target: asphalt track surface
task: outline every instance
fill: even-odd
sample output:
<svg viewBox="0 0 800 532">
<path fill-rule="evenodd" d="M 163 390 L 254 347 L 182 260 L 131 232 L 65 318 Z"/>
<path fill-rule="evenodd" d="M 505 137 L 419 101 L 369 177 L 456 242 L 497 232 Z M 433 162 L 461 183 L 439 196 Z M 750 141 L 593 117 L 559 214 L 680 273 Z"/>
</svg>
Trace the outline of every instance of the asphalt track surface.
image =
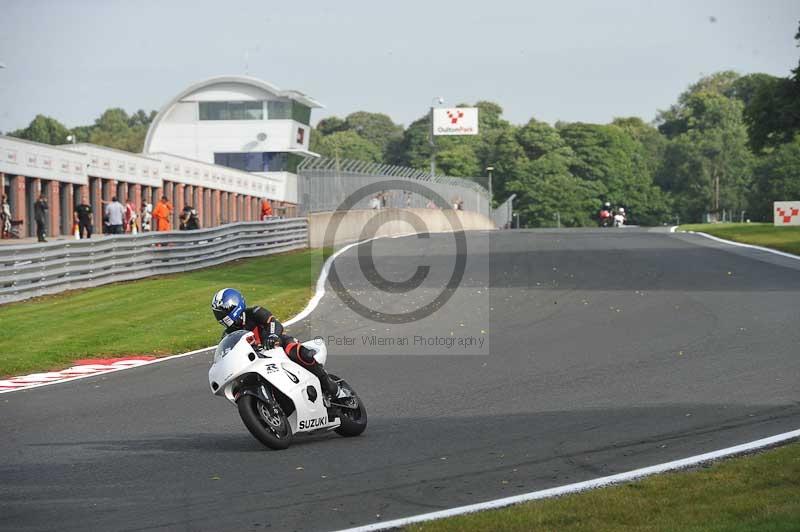
<svg viewBox="0 0 800 532">
<path fill-rule="evenodd" d="M 307 437 L 283 452 L 268 451 L 246 432 L 233 406 L 207 391 L 208 355 L 196 355 L 117 373 L 0 396 L 0 530 L 329 530 L 448 508 L 599 477 L 726 447 L 800 427 L 800 261 L 727 246 L 694 235 L 630 229 L 598 231 L 523 231 L 469 234 L 464 277 L 443 306 L 421 321 L 403 324 L 380 323 L 355 314 L 331 289 L 308 320 L 293 327 L 295 335 L 354 337 L 355 346 L 332 345 L 328 367 L 354 384 L 370 410 L 369 429 L 359 438 L 347 439 L 330 434 Z M 450 274 L 456 253 L 452 235 L 376 240 L 373 251 L 377 273 L 395 282 L 411 277 L 418 265 L 430 265 L 429 276 L 408 294 L 389 294 L 369 284 L 358 265 L 356 247 L 336 260 L 336 271 L 354 298 L 383 312 L 413 311 L 435 296 Z M 427 338 L 486 338 L 484 346 L 412 346 L 415 334 Z M 411 345 L 368 345 L 373 336 L 387 339 L 410 338 Z"/>
</svg>

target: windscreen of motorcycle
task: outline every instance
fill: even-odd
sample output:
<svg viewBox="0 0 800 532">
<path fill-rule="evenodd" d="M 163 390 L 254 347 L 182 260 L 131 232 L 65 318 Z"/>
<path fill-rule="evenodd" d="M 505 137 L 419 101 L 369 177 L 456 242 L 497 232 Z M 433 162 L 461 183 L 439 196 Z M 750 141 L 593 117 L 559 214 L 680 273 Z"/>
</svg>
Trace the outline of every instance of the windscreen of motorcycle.
<svg viewBox="0 0 800 532">
<path fill-rule="evenodd" d="M 239 331 L 234 331 L 223 338 L 218 345 L 214 354 L 214 363 L 216 363 L 227 355 L 243 337 L 250 333 L 249 331 L 241 330 Z"/>
</svg>

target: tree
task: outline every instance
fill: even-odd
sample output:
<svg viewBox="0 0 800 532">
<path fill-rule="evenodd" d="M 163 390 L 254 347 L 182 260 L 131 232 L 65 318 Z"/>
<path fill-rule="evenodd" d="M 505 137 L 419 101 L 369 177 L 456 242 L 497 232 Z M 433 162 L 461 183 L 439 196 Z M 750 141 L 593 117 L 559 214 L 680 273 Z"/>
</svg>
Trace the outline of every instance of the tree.
<svg viewBox="0 0 800 532">
<path fill-rule="evenodd" d="M 558 133 L 576 154 L 570 168 L 575 176 L 588 181 L 597 181 L 603 184 L 603 199 L 618 207 L 625 207 L 631 220 L 641 224 L 657 224 L 666 221 L 669 216 L 669 202 L 667 197 L 654 183 L 655 172 L 659 165 L 658 158 L 663 151 L 664 140 L 656 130 L 646 125 L 639 119 L 627 118 L 608 125 L 575 123 L 571 124 L 562 124 Z"/>
<path fill-rule="evenodd" d="M 742 115 L 743 106 L 740 101 L 712 93 L 699 93 L 689 97 L 685 103 L 685 117 L 687 130 L 675 138 L 666 150 L 664 164 L 657 179 L 663 188 L 673 193 L 676 205 L 683 219 L 700 220 L 705 212 L 720 214 L 722 210 L 739 211 L 745 208 L 752 161 L 752 155 L 747 146 L 748 138 Z"/>
<path fill-rule="evenodd" d="M 457 176 L 468 177 L 481 175 L 481 169 L 479 159 L 472 148 L 463 144 L 457 144 L 437 152 L 437 166 L 441 173 L 450 176 Z"/>
<path fill-rule="evenodd" d="M 622 188 L 622 183 L 630 179 L 633 173 L 633 165 L 632 156 L 636 147 L 632 138 L 624 133 L 622 129 L 612 125 L 575 123 L 564 125 L 557 131 L 566 144 L 571 147 L 575 154 L 571 167 L 572 173 L 578 177 L 591 181 L 599 181 L 612 191 L 616 191 Z"/>
<path fill-rule="evenodd" d="M 379 147 L 383 155 L 384 160 L 386 160 L 390 146 L 401 139 L 403 134 L 403 127 L 394 123 L 389 116 L 384 114 L 360 111 L 348 115 L 345 120 L 345 128 L 355 132 L 360 136 Z"/>
<path fill-rule="evenodd" d="M 316 128 L 319 135 L 329 135 L 337 132 L 346 130 L 346 126 L 345 121 L 335 116 L 333 116 L 320 120 Z"/>
<path fill-rule="evenodd" d="M 569 147 L 565 147 L 543 155 L 537 159 L 525 161 L 522 165 L 521 176 L 508 182 L 507 187 L 509 191 L 517 194 L 516 209 L 519 213 L 521 221 L 525 227 L 555 227 L 558 218 L 563 226 L 585 226 L 594 224 L 592 216 L 599 206 L 598 198 L 604 193 L 602 184 L 583 180 L 571 174 L 569 168 L 573 155 Z"/>
<path fill-rule="evenodd" d="M 654 127 L 646 123 L 639 117 L 627 117 L 625 118 L 616 118 L 612 121 L 612 125 L 616 126 L 626 133 L 636 143 L 636 150 L 633 161 L 633 167 L 634 173 L 646 176 L 653 181 L 663 160 L 665 150 L 668 140 Z"/>
<path fill-rule="evenodd" d="M 129 123 L 129 126 L 133 128 L 139 126 L 149 127 L 149 126 L 157 115 L 157 111 L 151 111 L 148 115 L 148 113 L 141 109 L 130 116 L 128 123 Z"/>
<path fill-rule="evenodd" d="M 56 119 L 41 114 L 36 116 L 26 128 L 10 132 L 9 136 L 15 137 L 51 145 L 59 145 L 67 142 L 67 137 L 70 133 L 68 129 Z"/>
<path fill-rule="evenodd" d="M 89 142 L 93 126 L 77 126 L 71 130 L 76 137 L 76 143 L 84 143 Z"/>
<path fill-rule="evenodd" d="M 380 148 L 371 142 L 363 138 L 353 131 L 340 131 L 317 139 L 316 149 L 321 155 L 333 158 L 348 159 L 371 162 L 382 162 L 382 154 Z"/>
<path fill-rule="evenodd" d="M 410 166 L 414 168 L 423 169 L 428 168 L 430 163 L 431 149 L 429 138 L 430 130 L 430 117 L 426 115 L 416 120 L 409 125 L 404 132 L 399 151 L 401 155 L 396 162 L 401 165 Z"/>
<path fill-rule="evenodd" d="M 495 204 L 501 203 L 511 194 L 507 189 L 507 183 L 518 178 L 522 175 L 522 166 L 527 159 L 524 151 L 517 139 L 517 128 L 509 127 L 497 133 L 491 146 L 491 151 L 486 154 L 481 166 L 485 170 L 489 166 L 493 166 L 493 192 Z"/>
<path fill-rule="evenodd" d="M 402 144 L 403 132 L 402 126 L 395 124 L 388 115 L 361 111 L 349 114 L 344 120 L 334 116 L 323 119 L 317 124 L 316 133 L 317 140 L 321 141 L 325 137 L 344 132 L 353 132 L 379 149 L 381 153 L 380 162 L 390 162 L 398 157 L 398 147 Z M 314 143 L 315 149 L 318 145 Z"/>
<path fill-rule="evenodd" d="M 488 101 L 479 101 L 473 106 L 478 109 L 479 135 L 473 136 L 439 137 L 445 146 L 449 143 L 462 144 L 468 146 L 473 150 L 479 161 L 477 174 L 473 174 L 473 177 L 483 176 L 486 168 L 491 165 L 496 168 L 504 166 L 500 159 L 502 150 L 510 147 L 501 147 L 498 143 L 510 140 L 509 134 L 513 133 L 515 128 L 506 120 L 502 118 L 503 108 L 496 103 Z M 471 106 L 466 103 L 458 106 Z"/>
<path fill-rule="evenodd" d="M 730 97 L 734 96 L 736 84 L 740 76 L 734 71 L 722 71 L 702 78 L 691 86 L 679 96 L 677 103 L 671 106 L 668 110 L 659 112 L 656 119 L 659 131 L 671 139 L 687 131 L 689 126 L 687 122 L 689 115 L 688 102 L 692 96 L 702 93 L 708 93 Z"/>
<path fill-rule="evenodd" d="M 516 130 L 516 138 L 526 157 L 533 160 L 537 159 L 546 154 L 564 147 L 566 143 L 559 133 L 555 129 L 545 122 L 540 122 L 533 118 L 528 123 Z"/>
<path fill-rule="evenodd" d="M 800 153 L 800 134 L 793 141 L 782 145 L 759 160 L 755 167 L 753 184 L 749 206 L 750 217 L 757 220 L 772 221 L 774 201 L 780 201 L 795 200 L 800 198 Z"/>
<path fill-rule="evenodd" d="M 750 144 L 755 152 L 759 153 L 768 148 L 773 148 L 787 142 L 791 141 L 796 133 L 800 132 L 800 82 L 787 78 L 770 77 L 760 79 L 758 86 L 754 88 L 753 93 L 744 111 L 744 118 L 748 129 Z"/>
<path fill-rule="evenodd" d="M 764 73 L 752 73 L 754 74 L 743 75 L 734 82 L 728 96 L 739 100 L 744 104 L 745 108 L 752 102 L 755 96 L 761 88 L 780 78 Z"/>
<path fill-rule="evenodd" d="M 514 131 L 518 153 L 512 176 L 508 178 L 505 187 L 509 193 L 517 193 L 516 205 L 522 223 L 527 227 L 555 226 L 559 217 L 564 226 L 581 226 L 591 224 L 591 219 L 603 187 L 600 183 L 591 183 L 574 176 L 570 169 L 575 163 L 576 155 L 553 127 L 546 123 L 532 119 L 526 124 Z"/>
<path fill-rule="evenodd" d="M 750 145 L 757 154 L 793 140 L 796 134 L 800 133 L 800 61 L 797 68 L 792 70 L 792 77 L 778 78 L 764 74 L 757 74 L 753 75 L 752 87 L 749 87 L 750 97 L 745 103 L 744 117 L 747 124 L 750 141 Z M 800 24 L 795 38 L 800 48 Z"/>
<path fill-rule="evenodd" d="M 122 108 L 112 108 L 105 111 L 96 121 L 89 135 L 89 142 L 96 144 L 136 153 L 141 152 L 149 125 L 156 113 L 152 111 L 149 116 L 142 109 L 130 116 Z"/>
</svg>

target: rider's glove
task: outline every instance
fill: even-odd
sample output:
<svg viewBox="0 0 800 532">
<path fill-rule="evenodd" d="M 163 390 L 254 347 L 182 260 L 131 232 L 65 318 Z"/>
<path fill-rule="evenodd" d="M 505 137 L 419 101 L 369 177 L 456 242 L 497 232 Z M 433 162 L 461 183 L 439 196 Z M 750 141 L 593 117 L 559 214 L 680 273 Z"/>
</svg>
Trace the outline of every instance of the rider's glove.
<svg viewBox="0 0 800 532">
<path fill-rule="evenodd" d="M 267 338 L 266 341 L 266 345 L 267 349 L 273 349 L 275 346 L 280 344 L 280 339 L 278 335 L 274 334 L 270 334 Z"/>
</svg>

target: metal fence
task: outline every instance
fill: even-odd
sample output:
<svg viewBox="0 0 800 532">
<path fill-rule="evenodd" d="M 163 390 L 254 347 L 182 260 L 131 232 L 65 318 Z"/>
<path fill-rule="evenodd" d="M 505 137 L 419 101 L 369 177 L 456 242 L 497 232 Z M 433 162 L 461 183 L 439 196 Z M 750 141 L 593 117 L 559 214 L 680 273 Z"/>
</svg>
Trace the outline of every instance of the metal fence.
<svg viewBox="0 0 800 532">
<path fill-rule="evenodd" d="M 305 218 L 290 219 L 261 222 L 246 222 L 193 231 L 149 233 L 72 241 L 0 246 L 0 304 L 27 299 L 32 297 L 162 274 L 182 272 L 212 266 L 237 259 L 270 254 L 308 247 L 308 224 Z"/>
<path fill-rule="evenodd" d="M 411 168 L 358 161 L 327 158 L 304 159 L 298 168 L 298 197 L 302 214 L 337 210 L 355 192 L 365 186 L 395 180 L 409 181 L 424 186 L 437 194 L 451 205 L 460 201 L 464 210 L 474 211 L 490 217 L 490 210 L 488 194 L 486 189 L 474 181 L 460 178 L 432 175 L 427 172 Z M 388 185 L 382 200 L 382 207 L 402 208 L 407 207 L 419 208 L 430 207 L 430 199 L 416 193 L 400 190 L 391 190 Z M 356 202 L 352 209 L 370 209 L 372 197 L 365 197 Z"/>
<path fill-rule="evenodd" d="M 516 194 L 512 194 L 507 200 L 492 211 L 492 219 L 496 227 L 501 228 L 510 228 L 513 221 L 513 202 L 516 197 Z"/>
</svg>

